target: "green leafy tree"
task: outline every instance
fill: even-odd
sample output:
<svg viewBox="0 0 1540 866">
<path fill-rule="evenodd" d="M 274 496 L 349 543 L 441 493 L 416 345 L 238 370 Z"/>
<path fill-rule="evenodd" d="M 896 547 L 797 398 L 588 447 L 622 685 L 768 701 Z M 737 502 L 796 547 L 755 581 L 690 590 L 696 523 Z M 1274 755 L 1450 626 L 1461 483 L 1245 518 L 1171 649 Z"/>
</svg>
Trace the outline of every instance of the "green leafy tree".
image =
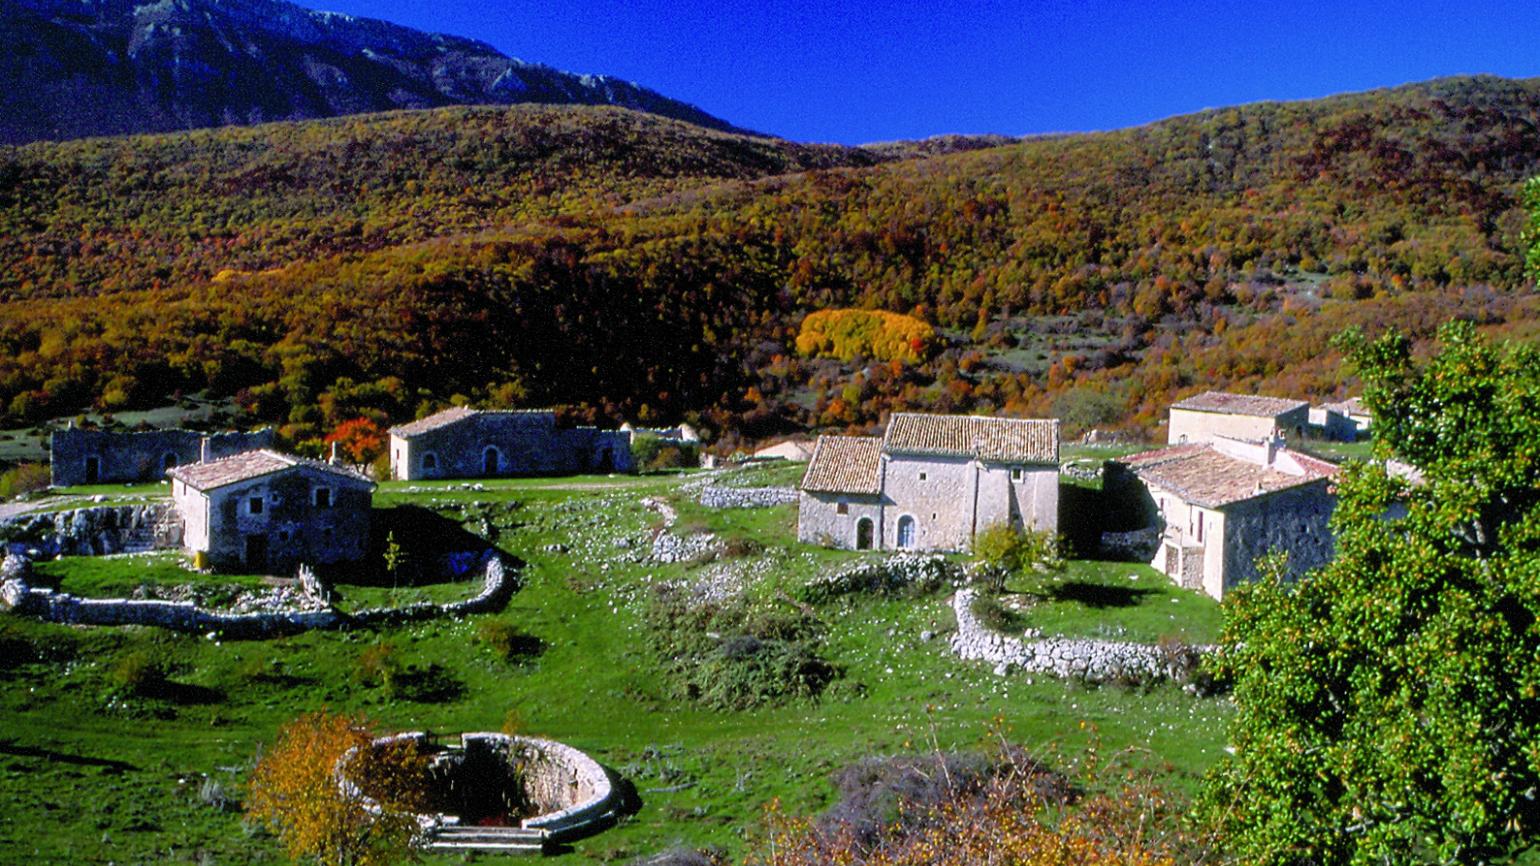
<svg viewBox="0 0 1540 866">
<path fill-rule="evenodd" d="M 1410 340 L 1396 333 L 1371 342 L 1352 330 L 1338 340 L 1365 385 L 1364 398 L 1375 414 L 1376 461 L 1349 466 L 1339 483 L 1339 503 L 1333 519 L 1338 558 L 1292 586 L 1276 576 L 1237 592 L 1230 602 L 1219 667 L 1234 682 L 1233 754 L 1213 773 L 1207 793 L 1209 815 L 1243 862 L 1264 864 L 1475 863 L 1505 860 L 1530 847 L 1540 825 L 1540 355 L 1533 346 L 1493 346 L 1465 322 L 1442 327 L 1438 354 L 1418 362 Z M 1415 474 L 1385 462 L 1393 459 L 1415 468 Z"/>
</svg>

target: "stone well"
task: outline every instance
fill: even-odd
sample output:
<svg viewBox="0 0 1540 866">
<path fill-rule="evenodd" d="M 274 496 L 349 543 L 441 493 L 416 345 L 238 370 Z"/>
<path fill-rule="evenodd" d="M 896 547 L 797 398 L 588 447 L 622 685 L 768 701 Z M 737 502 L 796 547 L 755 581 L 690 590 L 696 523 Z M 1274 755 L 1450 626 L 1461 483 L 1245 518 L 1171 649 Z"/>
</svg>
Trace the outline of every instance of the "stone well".
<svg viewBox="0 0 1540 866">
<path fill-rule="evenodd" d="M 418 815 L 428 846 L 435 849 L 512 851 L 542 849 L 548 841 L 572 838 L 602 829 L 615 814 L 620 802 L 609 773 L 585 753 L 554 740 L 487 732 L 463 733 L 459 745 L 439 745 L 427 733 L 409 732 L 378 738 L 371 743 L 374 748 L 411 740 L 427 755 L 434 786 L 432 798 L 441 811 Z M 359 790 L 341 772 L 351 753 L 339 761 L 339 781 L 345 791 L 357 794 Z M 525 815 L 505 816 L 507 804 L 520 800 L 528 804 Z"/>
</svg>

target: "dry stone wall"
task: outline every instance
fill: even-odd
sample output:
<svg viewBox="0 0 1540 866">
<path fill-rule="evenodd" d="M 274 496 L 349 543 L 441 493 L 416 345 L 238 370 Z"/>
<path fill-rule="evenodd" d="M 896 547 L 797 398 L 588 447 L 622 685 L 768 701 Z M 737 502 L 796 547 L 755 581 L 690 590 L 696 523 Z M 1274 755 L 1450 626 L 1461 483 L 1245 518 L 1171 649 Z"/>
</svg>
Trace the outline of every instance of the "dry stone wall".
<svg viewBox="0 0 1540 866">
<path fill-rule="evenodd" d="M 11 541 L 23 543 L 47 552 L 71 556 L 99 556 L 179 547 L 182 541 L 182 524 L 171 503 L 153 503 L 141 505 L 91 507 L 47 513 L 28 513 L 0 522 L 0 535 Z"/>
<path fill-rule="evenodd" d="M 714 485 L 701 487 L 698 500 L 702 506 L 712 508 L 762 508 L 797 503 L 799 495 L 797 490 L 787 487 L 747 487 L 743 488 Z"/>
<path fill-rule="evenodd" d="M 1164 680 L 1184 681 L 1190 677 L 1197 655 L 1209 651 L 1208 646 L 1181 651 L 1148 644 L 1081 638 L 1052 638 L 1030 639 L 1010 637 L 990 630 L 973 614 L 972 605 L 978 593 L 971 589 L 961 589 L 954 595 L 953 606 L 958 626 L 956 634 L 951 638 L 951 648 L 961 658 L 992 663 L 996 674 L 1005 675 L 1016 670 L 1100 683 L 1118 681 L 1150 682 Z"/>
<path fill-rule="evenodd" d="M 215 633 L 231 639 L 253 639 L 292 634 L 313 629 L 399 624 L 436 618 L 501 610 L 518 583 L 501 557 L 492 554 L 484 564 L 482 589 L 473 598 L 446 604 L 426 603 L 395 608 L 371 608 L 347 614 L 312 596 L 308 607 L 239 613 L 206 609 L 190 602 L 132 599 L 91 599 L 31 586 L 30 559 L 12 552 L 0 566 L 0 601 L 17 613 L 52 622 L 102 626 L 145 625 L 192 633 Z"/>
</svg>

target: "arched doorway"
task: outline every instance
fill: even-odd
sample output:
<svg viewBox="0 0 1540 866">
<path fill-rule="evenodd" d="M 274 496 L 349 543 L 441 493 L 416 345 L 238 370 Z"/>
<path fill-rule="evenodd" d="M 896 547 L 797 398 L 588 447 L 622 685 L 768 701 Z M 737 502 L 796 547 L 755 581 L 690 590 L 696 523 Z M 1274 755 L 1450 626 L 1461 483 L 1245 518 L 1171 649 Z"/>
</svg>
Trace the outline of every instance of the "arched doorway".
<svg viewBox="0 0 1540 866">
<path fill-rule="evenodd" d="M 163 457 L 162 466 L 163 471 L 168 471 L 177 465 L 177 459 L 175 453 L 167 453 Z"/>
<path fill-rule="evenodd" d="M 873 548 L 873 530 L 874 526 L 873 521 L 869 518 L 863 517 L 858 520 L 856 524 L 856 549 L 861 550 L 868 550 Z"/>
<path fill-rule="evenodd" d="M 600 474 L 608 474 L 614 471 L 614 464 L 611 450 L 608 448 L 603 448 L 599 452 L 594 465 L 595 471 Z"/>
<path fill-rule="evenodd" d="M 913 548 L 915 541 L 915 522 L 913 516 L 905 515 L 899 518 L 897 525 L 897 547 L 901 549 Z"/>
<path fill-rule="evenodd" d="M 487 476 L 492 476 L 498 473 L 500 458 L 500 454 L 497 448 L 493 446 L 487 446 L 484 451 L 483 458 L 483 474 Z"/>
</svg>

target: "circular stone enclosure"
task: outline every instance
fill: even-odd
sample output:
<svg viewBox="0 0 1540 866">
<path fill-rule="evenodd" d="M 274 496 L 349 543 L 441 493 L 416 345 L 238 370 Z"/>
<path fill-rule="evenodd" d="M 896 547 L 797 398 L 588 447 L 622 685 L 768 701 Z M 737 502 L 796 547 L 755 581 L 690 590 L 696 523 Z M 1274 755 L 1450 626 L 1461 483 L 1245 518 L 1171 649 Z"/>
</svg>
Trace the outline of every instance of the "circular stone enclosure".
<svg viewBox="0 0 1540 866">
<path fill-rule="evenodd" d="M 489 732 L 463 733 L 458 745 L 441 744 L 425 732 L 408 732 L 377 738 L 369 746 L 376 749 L 412 741 L 428 759 L 431 811 L 418 816 L 431 848 L 508 848 L 510 839 L 564 840 L 602 829 L 614 815 L 619 802 L 610 774 L 587 754 L 557 741 Z M 352 752 L 338 761 L 339 783 L 350 793 L 362 793 L 343 773 Z"/>
</svg>

